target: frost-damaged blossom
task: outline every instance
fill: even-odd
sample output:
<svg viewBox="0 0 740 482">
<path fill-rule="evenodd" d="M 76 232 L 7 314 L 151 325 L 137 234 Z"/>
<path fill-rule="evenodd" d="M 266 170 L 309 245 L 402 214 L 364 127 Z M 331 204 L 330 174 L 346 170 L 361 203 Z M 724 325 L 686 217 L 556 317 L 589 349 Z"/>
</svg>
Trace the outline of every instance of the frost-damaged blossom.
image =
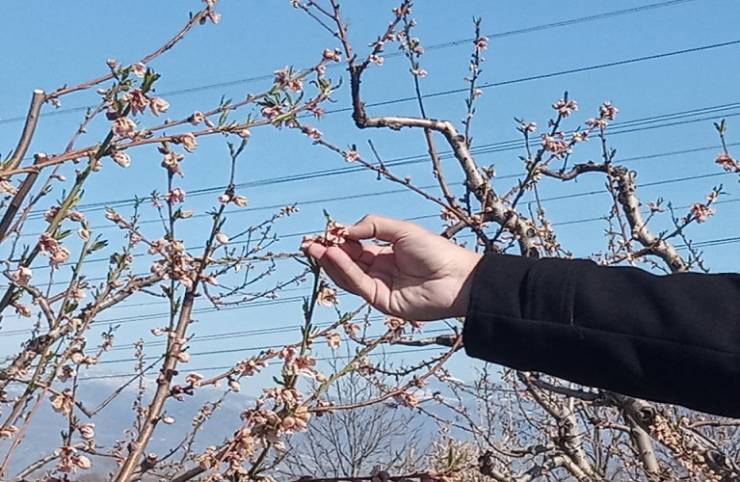
<svg viewBox="0 0 740 482">
<path fill-rule="evenodd" d="M 185 379 L 186 383 L 194 387 L 198 387 L 204 378 L 204 376 L 199 373 L 195 372 L 192 372 L 187 375 Z"/>
<path fill-rule="evenodd" d="M 332 349 L 338 349 L 341 343 L 341 336 L 336 332 L 332 332 L 328 334 L 327 333 L 326 338 L 328 346 Z"/>
<path fill-rule="evenodd" d="M 81 436 L 85 440 L 90 440 L 94 439 L 95 435 L 95 423 L 83 423 L 78 426 L 78 430 Z"/>
<path fill-rule="evenodd" d="M 138 89 L 134 89 L 123 96 L 123 100 L 129 104 L 130 108 L 132 114 L 135 115 L 139 113 L 143 113 L 150 104 L 150 99 L 142 91 Z"/>
<path fill-rule="evenodd" d="M 205 115 L 201 112 L 199 111 L 195 111 L 188 119 L 189 122 L 194 125 L 197 125 L 205 121 Z"/>
<path fill-rule="evenodd" d="M 188 152 L 194 152 L 198 146 L 196 138 L 193 133 L 189 132 L 177 137 L 177 141 L 182 144 L 184 149 Z"/>
<path fill-rule="evenodd" d="M 716 156 L 715 163 L 721 166 L 725 171 L 732 172 L 740 172 L 740 161 L 735 160 L 729 155 L 725 153 Z"/>
<path fill-rule="evenodd" d="M 337 293 L 335 289 L 331 287 L 324 283 L 322 283 L 318 291 L 316 301 L 321 306 L 331 307 L 338 304 Z"/>
<path fill-rule="evenodd" d="M 60 381 L 64 383 L 68 381 L 74 377 L 77 373 L 76 369 L 70 365 L 64 365 L 57 376 Z"/>
<path fill-rule="evenodd" d="M 12 425 L 8 425 L 1 428 L 0 429 L 0 439 L 4 439 L 12 437 L 14 434 L 18 432 L 18 428 L 16 426 Z"/>
<path fill-rule="evenodd" d="M 294 92 L 300 92 L 303 88 L 303 83 L 301 79 L 294 75 L 294 74 L 290 68 L 286 67 L 286 68 L 278 70 L 274 72 L 274 82 L 282 89 L 287 88 Z"/>
<path fill-rule="evenodd" d="M 31 279 L 33 273 L 31 269 L 25 266 L 21 266 L 16 270 L 9 273 L 9 277 L 15 284 L 22 285 L 27 285 Z"/>
<path fill-rule="evenodd" d="M 241 376 L 252 376 L 259 372 L 267 366 L 265 360 L 258 358 L 252 358 L 250 359 L 244 360 L 236 364 L 235 369 L 239 372 Z"/>
<path fill-rule="evenodd" d="M 323 59 L 330 61 L 338 62 L 341 61 L 341 53 L 339 49 L 335 48 L 336 49 L 324 49 L 323 54 L 322 52 Z"/>
<path fill-rule="evenodd" d="M 175 174 L 182 174 L 180 163 L 185 158 L 180 154 L 173 152 L 166 152 L 163 156 L 161 166 L 167 169 L 170 173 Z"/>
<path fill-rule="evenodd" d="M 186 192 L 182 188 L 176 187 L 171 190 L 165 195 L 165 199 L 169 204 L 182 203 L 185 201 L 186 196 Z"/>
<path fill-rule="evenodd" d="M 698 223 L 703 223 L 716 212 L 707 205 L 699 203 L 694 203 L 691 208 L 690 211 L 692 217 L 695 218 Z"/>
<path fill-rule="evenodd" d="M 32 316 L 32 312 L 31 311 L 27 306 L 16 301 L 11 303 L 12 305 L 15 309 L 17 314 L 22 317 L 27 318 L 31 317 Z"/>
<path fill-rule="evenodd" d="M 484 36 L 480 37 L 474 41 L 475 47 L 478 50 L 486 50 L 488 47 L 489 41 L 488 37 Z"/>
<path fill-rule="evenodd" d="M 582 131 L 578 131 L 573 133 L 571 139 L 573 143 L 579 142 L 583 142 L 588 140 L 589 132 L 590 131 L 584 130 Z"/>
<path fill-rule="evenodd" d="M 131 72 L 135 75 L 140 78 L 143 78 L 146 73 L 147 69 L 147 68 L 144 64 L 139 62 L 132 65 L 131 66 Z"/>
<path fill-rule="evenodd" d="M 74 404 L 73 393 L 70 389 L 66 389 L 62 392 L 54 395 L 50 398 L 52 407 L 56 412 L 61 413 L 67 415 L 72 411 Z"/>
<path fill-rule="evenodd" d="M 68 260 L 70 253 L 68 249 L 60 245 L 59 242 L 47 233 L 42 233 L 39 240 L 39 246 L 42 252 L 50 257 L 50 266 L 56 267 Z"/>
<path fill-rule="evenodd" d="M 149 106 L 152 113 L 156 116 L 158 116 L 162 113 L 167 111 L 169 107 L 169 103 L 165 100 L 159 97 L 152 97 Z"/>
<path fill-rule="evenodd" d="M 570 116 L 573 112 L 578 110 L 577 101 L 561 99 L 556 102 L 552 104 L 552 108 L 558 112 L 562 117 L 566 117 Z"/>
<path fill-rule="evenodd" d="M 127 117 L 118 117 L 113 123 L 112 129 L 114 134 L 121 137 L 130 137 L 135 133 L 136 125 L 134 121 Z"/>
<path fill-rule="evenodd" d="M 74 473 L 79 469 L 86 470 L 91 468 L 92 464 L 91 460 L 87 456 L 80 454 L 74 447 L 62 447 L 56 451 L 59 459 L 57 470 L 63 473 Z"/>
<path fill-rule="evenodd" d="M 130 156 L 126 153 L 119 150 L 117 150 L 112 153 L 110 157 L 120 166 L 125 168 L 130 166 L 131 162 Z"/>
</svg>

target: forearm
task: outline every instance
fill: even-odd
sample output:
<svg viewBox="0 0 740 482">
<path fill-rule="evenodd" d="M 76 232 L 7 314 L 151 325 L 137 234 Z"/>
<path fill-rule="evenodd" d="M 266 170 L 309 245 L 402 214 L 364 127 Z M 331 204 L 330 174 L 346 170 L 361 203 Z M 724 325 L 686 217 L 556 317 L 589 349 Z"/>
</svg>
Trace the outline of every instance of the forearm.
<svg viewBox="0 0 740 482">
<path fill-rule="evenodd" d="M 540 371 L 580 383 L 653 400 L 681 404 L 695 409 L 732 416 L 740 416 L 740 394 L 729 387 L 740 387 L 740 275 L 709 275 L 689 273 L 666 276 L 656 276 L 635 268 L 603 267 L 584 260 L 543 259 L 535 260 L 512 256 L 488 254 L 476 268 L 464 332 L 466 351 L 472 356 L 524 370 Z"/>
</svg>

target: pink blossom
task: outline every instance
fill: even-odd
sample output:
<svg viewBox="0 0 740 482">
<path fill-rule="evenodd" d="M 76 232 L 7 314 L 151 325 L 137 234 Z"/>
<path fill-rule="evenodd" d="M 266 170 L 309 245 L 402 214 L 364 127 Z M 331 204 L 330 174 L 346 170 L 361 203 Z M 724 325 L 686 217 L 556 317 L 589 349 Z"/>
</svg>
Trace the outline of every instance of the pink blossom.
<svg viewBox="0 0 740 482">
<path fill-rule="evenodd" d="M 185 201 L 186 195 L 185 191 L 178 187 L 176 187 L 168 192 L 165 196 L 165 200 L 170 204 L 181 203 Z"/>
<path fill-rule="evenodd" d="M 236 206 L 241 207 L 246 207 L 248 203 L 248 199 L 245 196 L 241 195 L 236 195 L 232 197 L 231 202 L 233 202 Z"/>
<path fill-rule="evenodd" d="M 126 93 L 123 97 L 123 100 L 129 104 L 131 111 L 133 115 L 144 112 L 146 108 L 150 103 L 150 101 L 144 93 L 140 89 L 136 89 Z"/>
<path fill-rule="evenodd" d="M 702 223 L 706 221 L 710 217 L 714 214 L 714 210 L 707 205 L 699 203 L 694 203 L 691 208 L 690 212 L 692 217 L 695 218 L 698 223 Z"/>
<path fill-rule="evenodd" d="M 368 58 L 369 61 L 374 64 L 381 66 L 384 64 L 384 59 L 382 56 L 375 54 L 371 54 Z"/>
<path fill-rule="evenodd" d="M 489 41 L 488 37 L 484 36 L 482 36 L 475 40 L 475 45 L 476 49 L 481 50 L 486 50 L 488 47 Z"/>
<path fill-rule="evenodd" d="M 578 110 L 577 101 L 561 99 L 556 102 L 552 104 L 552 108 L 556 110 L 562 117 L 566 117 L 570 116 L 573 112 Z"/>
<path fill-rule="evenodd" d="M 725 170 L 729 172 L 740 172 L 740 161 L 737 161 L 729 155 L 725 153 L 716 156 L 715 163 L 721 166 Z"/>
<path fill-rule="evenodd" d="M 360 159 L 360 155 L 356 150 L 352 149 L 345 151 L 344 156 L 345 160 L 348 162 L 352 162 L 356 161 Z"/>
<path fill-rule="evenodd" d="M 600 113 L 600 117 L 604 119 L 613 120 L 619 111 L 619 109 L 614 106 L 611 102 L 605 101 L 600 107 L 599 111 Z"/>
<path fill-rule="evenodd" d="M 196 111 L 188 118 L 188 120 L 191 124 L 196 125 L 200 124 L 200 123 L 204 122 L 205 118 L 204 114 L 202 112 Z"/>
</svg>

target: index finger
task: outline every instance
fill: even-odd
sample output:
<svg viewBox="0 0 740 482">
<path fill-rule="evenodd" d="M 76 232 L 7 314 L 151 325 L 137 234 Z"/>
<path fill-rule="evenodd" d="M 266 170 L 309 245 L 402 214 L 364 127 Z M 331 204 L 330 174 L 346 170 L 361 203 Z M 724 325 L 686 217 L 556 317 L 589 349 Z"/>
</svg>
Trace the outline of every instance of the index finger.
<svg viewBox="0 0 740 482">
<path fill-rule="evenodd" d="M 347 237 L 354 240 L 373 239 L 377 239 L 393 243 L 405 236 L 419 229 L 416 225 L 408 222 L 375 215 L 367 215 L 354 225 L 347 227 Z"/>
</svg>

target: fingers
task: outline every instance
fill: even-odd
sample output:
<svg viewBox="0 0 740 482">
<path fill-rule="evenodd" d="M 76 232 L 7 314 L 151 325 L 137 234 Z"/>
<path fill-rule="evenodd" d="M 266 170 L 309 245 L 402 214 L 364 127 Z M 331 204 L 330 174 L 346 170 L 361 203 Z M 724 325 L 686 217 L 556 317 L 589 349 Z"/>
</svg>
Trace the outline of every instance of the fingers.
<svg viewBox="0 0 740 482">
<path fill-rule="evenodd" d="M 374 302 L 376 293 L 376 285 L 374 280 L 342 249 L 336 247 L 324 248 L 320 257 L 316 257 L 319 264 L 333 281 L 341 288 L 347 291 L 360 296 L 364 299 L 372 304 Z"/>
<path fill-rule="evenodd" d="M 373 215 L 367 215 L 354 225 L 347 227 L 348 237 L 355 240 L 371 239 L 374 238 L 392 243 L 404 236 L 421 228 L 411 223 L 394 219 Z"/>
</svg>

